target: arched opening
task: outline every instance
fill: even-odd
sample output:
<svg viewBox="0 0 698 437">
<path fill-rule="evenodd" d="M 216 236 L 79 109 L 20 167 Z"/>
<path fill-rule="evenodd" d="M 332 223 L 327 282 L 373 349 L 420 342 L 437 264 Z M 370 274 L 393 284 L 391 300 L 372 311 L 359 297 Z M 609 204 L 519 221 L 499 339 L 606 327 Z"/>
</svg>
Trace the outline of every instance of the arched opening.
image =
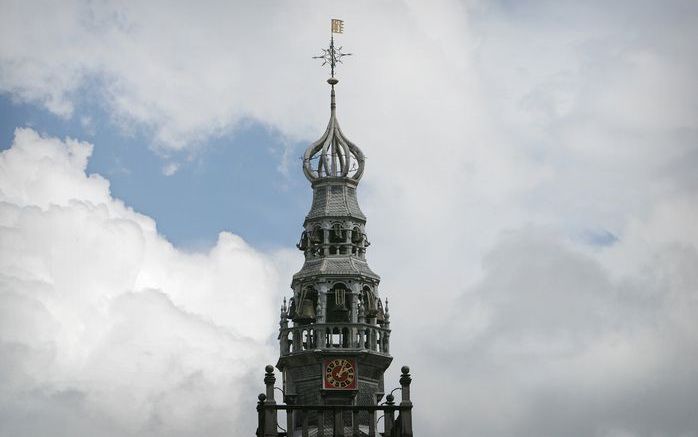
<svg viewBox="0 0 698 437">
<path fill-rule="evenodd" d="M 351 294 L 345 284 L 341 283 L 336 283 L 328 293 L 327 306 L 327 319 L 328 323 L 337 322 L 349 322 L 349 311 Z"/>
<path fill-rule="evenodd" d="M 329 239 L 330 243 L 338 244 L 346 242 L 347 230 L 343 229 L 342 225 L 339 223 L 334 223 L 329 233 Z"/>
<path fill-rule="evenodd" d="M 324 242 L 324 232 L 322 228 L 317 224 L 308 235 L 309 245 L 310 250 L 311 254 L 316 256 L 321 254 L 322 246 Z"/>
<path fill-rule="evenodd" d="M 330 343 L 332 347 L 340 347 L 341 343 L 341 334 L 339 328 L 334 328 L 332 331 L 331 339 Z"/>
<path fill-rule="evenodd" d="M 288 346 L 288 351 L 295 351 L 293 343 L 293 332 L 291 331 L 289 331 L 286 338 Z"/>
<path fill-rule="evenodd" d="M 302 331 L 301 339 L 302 349 L 304 350 L 308 350 L 309 348 L 309 335 L 308 330 L 304 329 Z"/>
</svg>

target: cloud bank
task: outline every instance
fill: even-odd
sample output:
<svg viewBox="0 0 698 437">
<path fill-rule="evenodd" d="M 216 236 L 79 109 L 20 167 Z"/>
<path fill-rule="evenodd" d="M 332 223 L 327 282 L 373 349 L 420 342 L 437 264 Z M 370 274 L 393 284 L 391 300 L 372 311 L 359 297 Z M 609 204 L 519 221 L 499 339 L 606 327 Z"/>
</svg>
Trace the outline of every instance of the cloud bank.
<svg viewBox="0 0 698 437">
<path fill-rule="evenodd" d="M 505 234 L 483 260 L 483 278 L 440 314 L 445 320 L 424 328 L 414 343 L 422 345 L 432 367 L 416 392 L 430 423 L 428 428 L 437 435 L 461 428 L 465 434 L 489 436 L 501 435 L 644 436 L 649 435 L 694 436 L 698 425 L 692 410 L 698 400 L 697 339 L 698 246 L 695 240 L 666 240 L 642 254 L 645 258 L 633 273 L 621 274 L 613 266 L 638 253 L 636 246 L 649 238 L 666 237 L 653 234 L 652 228 L 681 225 L 684 212 L 696 217 L 698 208 L 694 205 L 672 205 L 670 218 L 658 213 L 625 240 L 601 258 L 582 252 L 567 240 L 546 230 L 530 227 Z M 448 386 L 450 379 L 457 379 L 456 390 L 444 393 L 426 388 Z"/>
<path fill-rule="evenodd" d="M 222 231 L 216 245 L 207 253 L 184 253 L 159 236 L 153 220 L 130 209 L 109 193 L 109 182 L 98 175 L 85 175 L 85 168 L 93 146 L 83 142 L 42 137 L 31 129 L 18 129 L 12 147 L 0 155 L 0 356 L 0 410 L 1 434 L 11 436 L 62 435 L 228 435 L 253 427 L 245 408 L 258 389 L 252 385 L 251 371 L 274 356 L 267 342 L 274 331 L 275 315 L 269 311 L 280 287 L 274 266 L 267 257 L 247 245 L 240 237 Z"/>
</svg>

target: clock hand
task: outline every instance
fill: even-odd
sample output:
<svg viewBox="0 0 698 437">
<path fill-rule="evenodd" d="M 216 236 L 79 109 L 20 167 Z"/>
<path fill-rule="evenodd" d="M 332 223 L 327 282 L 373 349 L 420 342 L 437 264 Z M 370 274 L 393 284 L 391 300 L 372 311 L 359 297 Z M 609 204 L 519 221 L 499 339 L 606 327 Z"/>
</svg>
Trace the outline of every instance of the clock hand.
<svg viewBox="0 0 698 437">
<path fill-rule="evenodd" d="M 341 369 L 340 370 L 339 375 L 342 375 L 348 372 L 349 368 L 346 366 L 346 362 L 345 364 L 343 364 Z"/>
</svg>

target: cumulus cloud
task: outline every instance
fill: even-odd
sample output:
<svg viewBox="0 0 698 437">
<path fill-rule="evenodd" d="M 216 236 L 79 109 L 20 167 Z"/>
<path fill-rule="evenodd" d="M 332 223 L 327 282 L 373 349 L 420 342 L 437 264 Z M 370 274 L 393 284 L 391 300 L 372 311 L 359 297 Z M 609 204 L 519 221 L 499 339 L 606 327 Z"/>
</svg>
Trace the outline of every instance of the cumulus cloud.
<svg viewBox="0 0 698 437">
<path fill-rule="evenodd" d="M 208 253 L 188 253 L 178 250 L 158 234 L 153 220 L 132 210 L 110 195 L 108 181 L 97 175 L 85 175 L 85 167 L 93 146 L 82 142 L 43 137 L 29 129 L 17 129 L 13 145 L 0 156 L 0 328 L 1 365 L 0 411 L 3 435 L 42 435 L 59 432 L 63 435 L 185 435 L 204 432 L 210 435 L 228 435 L 238 427 L 254 427 L 243 413 L 258 387 L 252 387 L 251 371 L 273 357 L 268 342 L 275 324 L 272 304 L 279 289 L 275 268 L 268 257 L 248 246 L 240 237 L 222 231 L 216 244 Z"/>
</svg>

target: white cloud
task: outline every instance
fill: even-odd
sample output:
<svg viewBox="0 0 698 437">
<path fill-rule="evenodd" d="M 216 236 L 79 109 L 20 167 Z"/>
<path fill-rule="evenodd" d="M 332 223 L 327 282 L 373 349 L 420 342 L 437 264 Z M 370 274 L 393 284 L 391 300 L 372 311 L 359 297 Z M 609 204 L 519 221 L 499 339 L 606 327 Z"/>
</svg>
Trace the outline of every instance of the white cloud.
<svg viewBox="0 0 698 437">
<path fill-rule="evenodd" d="M 48 110 L 64 117 L 71 117 L 87 93 L 92 93 L 125 129 L 144 128 L 151 131 L 158 146 L 164 150 L 195 147 L 208 138 L 234 128 L 243 119 L 250 118 L 284 128 L 289 133 L 296 134 L 309 126 L 303 111 L 296 111 L 299 101 L 283 97 L 291 90 L 294 96 L 303 95 L 304 77 L 312 68 L 316 77 L 324 76 L 310 57 L 323 36 L 308 44 L 303 43 L 314 33 L 305 23 L 306 17 L 292 11 L 295 7 L 258 4 L 251 6 L 243 3 L 211 2 L 204 8 L 190 4 L 173 2 L 123 3 L 69 1 L 60 3 L 4 2 L 0 21 L 0 89 L 19 100 L 40 103 Z M 286 59 L 307 59 L 306 69 L 291 73 L 283 66 Z"/>
<path fill-rule="evenodd" d="M 0 401 L 4 435 L 42 435 L 58 425 L 66 435 L 82 435 L 93 432 L 103 436 L 109 427 L 114 435 L 177 435 L 205 432 L 209 435 L 227 435 L 238 425 L 254 426 L 243 411 L 258 389 L 251 384 L 250 376 L 259 372 L 261 364 L 274 358 L 268 343 L 275 325 L 274 307 L 280 287 L 273 263 L 236 236 L 222 231 L 216 245 L 207 253 L 183 253 L 157 234 L 155 223 L 148 217 L 138 214 L 110 195 L 108 182 L 99 175 L 85 175 L 85 167 L 93 146 L 81 142 L 40 137 L 34 130 L 18 129 L 13 146 L 0 156 L 0 246 L 0 346 L 2 352 Z"/>
<path fill-rule="evenodd" d="M 163 167 L 162 171 L 165 176 L 170 176 L 176 173 L 179 168 L 179 164 L 178 163 L 171 162 L 167 164 Z"/>
</svg>

